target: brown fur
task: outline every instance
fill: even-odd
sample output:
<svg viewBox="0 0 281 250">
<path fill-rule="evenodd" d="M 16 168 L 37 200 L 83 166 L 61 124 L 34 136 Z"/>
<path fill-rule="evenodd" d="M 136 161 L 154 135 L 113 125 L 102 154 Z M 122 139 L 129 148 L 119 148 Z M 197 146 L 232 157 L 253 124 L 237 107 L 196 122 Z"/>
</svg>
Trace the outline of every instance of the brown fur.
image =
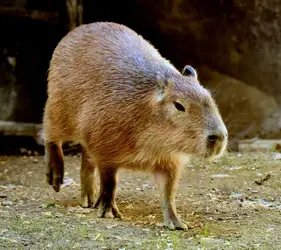
<svg viewBox="0 0 281 250">
<path fill-rule="evenodd" d="M 155 48 L 132 30 L 122 25 L 111 23 L 93 23 L 78 27 L 65 36 L 58 45 L 54 52 L 50 65 L 48 80 L 48 97 L 44 114 L 44 136 L 46 152 L 48 182 L 58 192 L 63 179 L 63 158 L 61 146 L 63 141 L 77 141 L 82 145 L 83 149 L 81 172 L 81 185 L 82 207 L 90 206 L 93 202 L 94 186 L 93 169 L 99 169 L 101 184 L 99 197 L 95 205 L 99 207 L 99 216 L 104 217 L 121 217 L 115 202 L 116 174 L 119 168 L 127 168 L 155 173 L 160 187 L 162 208 L 166 225 L 170 228 L 186 228 L 185 224 L 177 217 L 175 203 L 175 193 L 181 170 L 188 155 L 206 156 L 219 155 L 225 150 L 227 132 L 215 103 L 209 92 L 200 85 L 197 79 L 197 75 L 184 76 L 173 66 L 157 52 Z M 213 134 L 219 135 L 219 139 L 214 142 L 208 142 L 208 136 Z M 180 102 L 185 108 L 185 112 L 176 109 L 174 102 Z"/>
</svg>

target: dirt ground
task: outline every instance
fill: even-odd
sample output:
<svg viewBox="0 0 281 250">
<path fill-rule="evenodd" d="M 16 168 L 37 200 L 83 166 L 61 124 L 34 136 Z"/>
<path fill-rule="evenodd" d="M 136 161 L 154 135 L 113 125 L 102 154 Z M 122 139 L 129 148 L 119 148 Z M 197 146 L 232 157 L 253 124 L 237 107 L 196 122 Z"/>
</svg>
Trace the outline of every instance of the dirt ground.
<svg viewBox="0 0 281 250">
<path fill-rule="evenodd" d="M 177 197 L 177 207 L 182 219 L 188 223 L 189 231 L 169 231 L 163 227 L 158 190 L 151 176 L 144 173 L 121 172 L 117 192 L 117 203 L 124 217 L 122 220 L 116 219 L 96 219 L 97 210 L 93 209 L 84 209 L 80 207 L 80 183 L 79 178 L 80 156 L 66 156 L 66 173 L 64 186 L 59 193 L 55 193 L 50 186 L 45 183 L 43 156 L 26 156 L 16 157 L 0 156 L 0 249 L 151 249 L 281 249 L 281 154 L 275 152 L 261 153 L 253 153 L 231 154 L 211 163 L 202 161 L 192 162 L 187 166 L 181 180 Z"/>
</svg>

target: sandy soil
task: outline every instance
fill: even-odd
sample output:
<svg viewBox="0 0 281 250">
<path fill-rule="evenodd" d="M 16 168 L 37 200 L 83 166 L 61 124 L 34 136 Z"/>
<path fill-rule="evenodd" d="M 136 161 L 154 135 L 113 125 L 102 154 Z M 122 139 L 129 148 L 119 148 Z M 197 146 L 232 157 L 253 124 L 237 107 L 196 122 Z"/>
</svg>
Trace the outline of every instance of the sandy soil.
<svg viewBox="0 0 281 250">
<path fill-rule="evenodd" d="M 143 173 L 121 172 L 117 192 L 117 203 L 124 217 L 122 220 L 114 219 L 96 219 L 97 210 L 93 209 L 84 209 L 80 207 L 80 183 L 79 178 L 80 156 L 66 156 L 66 167 L 65 186 L 59 193 L 55 193 L 45 182 L 43 156 L 16 157 L 0 156 L 0 249 L 178 249 L 281 249 L 281 159 L 281 153 L 270 153 L 253 153 L 231 154 L 211 163 L 200 161 L 190 163 L 186 168 L 181 180 L 177 197 L 177 206 L 179 214 L 189 225 L 189 231 L 169 231 L 162 226 L 162 218 L 158 190 L 150 175 Z"/>
</svg>

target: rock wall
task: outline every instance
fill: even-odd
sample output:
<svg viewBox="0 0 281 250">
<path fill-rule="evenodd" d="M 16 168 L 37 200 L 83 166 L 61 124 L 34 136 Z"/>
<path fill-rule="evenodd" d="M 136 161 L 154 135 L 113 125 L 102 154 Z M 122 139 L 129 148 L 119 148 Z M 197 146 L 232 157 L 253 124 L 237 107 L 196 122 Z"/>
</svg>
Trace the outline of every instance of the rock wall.
<svg viewBox="0 0 281 250">
<path fill-rule="evenodd" d="M 158 44 L 161 52 L 179 67 L 183 67 L 184 63 L 192 63 L 199 68 L 199 73 L 204 80 L 202 84 L 218 90 L 221 94 L 216 97 L 225 119 L 229 120 L 233 117 L 231 132 L 237 136 L 281 137 L 281 24 L 280 16 L 281 8 L 280 0 L 215 0 L 211 1 L 197 0 L 157 0 L 152 3 L 148 1 L 138 1 L 145 16 L 144 26 L 153 28 L 161 38 L 153 37 Z M 204 70 L 200 70 L 201 65 L 208 65 L 208 73 Z"/>
<path fill-rule="evenodd" d="M 216 100 L 226 124 L 230 135 L 238 138 L 236 139 L 257 137 L 257 136 L 270 138 L 271 137 L 276 137 L 279 131 L 281 119 L 280 118 L 280 113 L 278 114 L 280 107 L 276 99 L 272 96 L 256 87 L 218 72 L 205 66 L 202 66 L 198 69 L 201 75 L 201 80 L 204 84 L 213 94 Z"/>
<path fill-rule="evenodd" d="M 214 0 L 210 1 L 200 0 L 133 0 L 118 1 L 112 0 L 94 1 L 84 0 L 84 23 L 99 21 L 112 21 L 122 23 L 134 29 L 155 45 L 163 55 L 179 68 L 183 68 L 185 64 L 191 64 L 197 67 L 202 84 L 211 89 L 216 95 L 217 102 L 230 131 L 232 136 L 240 138 L 259 136 L 265 138 L 281 138 L 281 20 L 280 16 L 281 8 L 280 0 Z M 22 24 L 22 20 L 10 19 L 10 27 L 13 32 L 6 29 L 7 25 L 1 22 L 0 31 L 5 39 L 0 42 L 0 48 L 5 48 L 3 41 L 11 45 L 16 44 L 20 40 L 21 48 L 15 57 L 16 66 L 13 66 L 13 59 L 5 57 L 5 64 L 1 64 L 0 71 L 0 119 L 34 122 L 40 121 L 46 96 L 46 74 L 48 66 L 48 61 L 55 46 L 66 31 L 65 26 L 44 24 L 37 21 Z M 28 4 L 30 8 L 42 9 L 48 11 L 58 10 L 63 15 L 63 6 L 54 0 L 48 1 L 19 0 Z M 18 2 L 7 0 L 4 2 Z"/>
</svg>

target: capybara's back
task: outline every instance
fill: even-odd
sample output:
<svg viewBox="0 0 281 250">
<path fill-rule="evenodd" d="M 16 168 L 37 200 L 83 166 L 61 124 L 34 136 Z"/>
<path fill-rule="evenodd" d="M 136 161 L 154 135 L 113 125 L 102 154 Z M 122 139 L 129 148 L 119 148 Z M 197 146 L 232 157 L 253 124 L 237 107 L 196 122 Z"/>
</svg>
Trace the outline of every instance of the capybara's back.
<svg viewBox="0 0 281 250">
<path fill-rule="evenodd" d="M 103 128 L 97 128 L 89 127 L 89 122 L 95 126 L 103 126 L 107 123 L 116 122 L 120 122 L 120 118 L 125 115 L 130 116 L 132 110 L 135 114 L 142 110 L 135 112 L 135 108 L 148 98 L 149 93 L 155 88 L 154 80 L 157 74 L 178 74 L 175 68 L 159 55 L 157 51 L 137 34 L 124 26 L 111 23 L 96 23 L 94 24 L 84 25 L 69 33 L 59 44 L 55 50 L 50 65 L 48 81 L 48 100 L 46 108 L 47 112 L 45 118 L 45 140 L 76 140 L 82 143 L 87 140 L 85 130 L 98 130 Z M 51 127 L 49 132 L 48 123 L 50 118 L 55 123 L 58 130 L 58 134 Z M 123 104 L 130 103 L 130 106 Z M 49 106 L 53 107 L 49 111 Z M 120 117 L 116 118 L 120 113 Z"/>
<path fill-rule="evenodd" d="M 214 101 L 208 91 L 199 84 L 196 72 L 191 66 L 187 66 L 182 74 L 158 53 L 156 49 L 135 32 L 122 25 L 104 22 L 83 25 L 73 30 L 62 39 L 55 50 L 51 60 L 48 79 L 48 97 L 44 114 L 44 136 L 46 152 L 46 159 L 48 163 L 47 174 L 48 183 L 58 192 L 63 179 L 63 163 L 62 142 L 67 141 L 77 141 L 83 146 L 81 177 L 82 206 L 87 207 L 94 203 L 93 172 L 96 167 L 99 171 L 101 182 L 100 196 L 96 202 L 101 217 L 108 216 L 121 217 L 114 200 L 117 169 L 121 167 L 149 171 L 155 173 L 162 189 L 163 195 L 162 206 L 165 222 L 170 228 L 183 228 L 187 227 L 178 219 L 175 211 L 174 198 L 175 189 L 180 170 L 188 155 L 209 156 L 219 155 L 224 151 L 227 138 L 227 132 Z"/>
</svg>

